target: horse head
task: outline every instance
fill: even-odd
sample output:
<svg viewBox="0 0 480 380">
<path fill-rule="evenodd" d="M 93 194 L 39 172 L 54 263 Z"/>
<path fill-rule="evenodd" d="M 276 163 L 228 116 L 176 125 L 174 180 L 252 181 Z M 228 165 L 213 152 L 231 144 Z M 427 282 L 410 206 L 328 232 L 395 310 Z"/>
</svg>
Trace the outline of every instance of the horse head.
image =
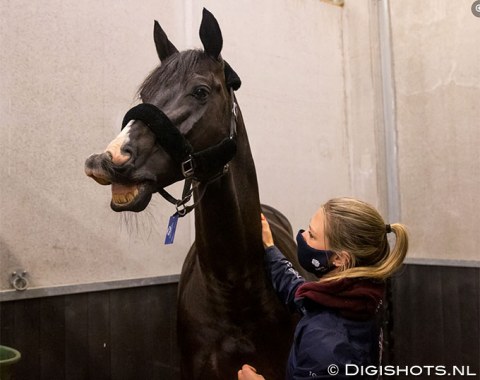
<svg viewBox="0 0 480 380">
<path fill-rule="evenodd" d="M 179 52 L 170 41 L 158 22 L 154 23 L 154 39 L 160 63 L 140 86 L 139 93 L 142 104 L 135 107 L 126 114 L 121 132 L 107 147 L 103 153 L 91 155 L 85 162 L 85 173 L 102 185 L 112 185 L 111 208 L 115 211 L 142 211 L 147 207 L 153 194 L 174 183 L 188 177 L 198 180 L 205 180 L 219 172 L 235 153 L 235 148 L 233 119 L 235 103 L 233 91 L 240 86 L 240 80 L 235 72 L 221 57 L 223 41 L 219 25 L 213 15 L 204 8 L 200 31 L 200 37 L 204 50 L 190 50 Z"/>
</svg>

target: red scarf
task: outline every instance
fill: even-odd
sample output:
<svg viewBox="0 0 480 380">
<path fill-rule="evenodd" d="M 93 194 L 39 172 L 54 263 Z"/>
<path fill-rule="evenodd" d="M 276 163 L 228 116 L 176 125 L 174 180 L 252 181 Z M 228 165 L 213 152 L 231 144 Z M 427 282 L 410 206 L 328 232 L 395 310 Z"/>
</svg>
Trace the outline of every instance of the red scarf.
<svg viewBox="0 0 480 380">
<path fill-rule="evenodd" d="M 298 288 L 296 294 L 296 298 L 307 298 L 323 306 L 337 310 L 345 318 L 356 320 L 366 320 L 374 317 L 382 305 L 385 291 L 385 284 L 368 279 L 358 279 L 346 278 L 343 279 L 325 282 L 309 282 L 305 283 Z"/>
</svg>

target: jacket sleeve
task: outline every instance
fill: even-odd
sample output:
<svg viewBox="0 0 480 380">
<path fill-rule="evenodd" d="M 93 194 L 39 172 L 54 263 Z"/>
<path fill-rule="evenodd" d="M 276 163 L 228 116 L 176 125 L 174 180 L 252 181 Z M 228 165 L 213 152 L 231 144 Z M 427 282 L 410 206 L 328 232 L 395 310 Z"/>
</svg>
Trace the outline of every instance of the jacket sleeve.
<svg viewBox="0 0 480 380">
<path fill-rule="evenodd" d="M 282 302 L 289 306 L 292 309 L 298 309 L 298 307 L 295 303 L 295 293 L 299 286 L 303 284 L 305 280 L 293 267 L 291 263 L 279 250 L 276 246 L 271 246 L 266 249 L 265 261 L 265 265 L 273 285 L 274 289 Z"/>
</svg>

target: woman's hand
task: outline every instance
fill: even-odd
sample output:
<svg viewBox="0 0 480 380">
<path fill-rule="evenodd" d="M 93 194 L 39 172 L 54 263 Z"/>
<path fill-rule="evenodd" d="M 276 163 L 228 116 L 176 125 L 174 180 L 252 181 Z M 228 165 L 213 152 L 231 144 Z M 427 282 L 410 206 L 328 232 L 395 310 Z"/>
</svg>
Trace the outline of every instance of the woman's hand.
<svg viewBox="0 0 480 380">
<path fill-rule="evenodd" d="M 264 248 L 266 248 L 270 247 L 274 245 L 274 243 L 270 227 L 268 222 L 263 213 L 261 213 L 262 233 L 262 237 Z"/>
<path fill-rule="evenodd" d="M 241 370 L 238 371 L 238 380 L 264 380 L 266 379 L 262 376 L 256 373 L 256 369 L 251 366 L 247 364 L 243 365 Z"/>
</svg>

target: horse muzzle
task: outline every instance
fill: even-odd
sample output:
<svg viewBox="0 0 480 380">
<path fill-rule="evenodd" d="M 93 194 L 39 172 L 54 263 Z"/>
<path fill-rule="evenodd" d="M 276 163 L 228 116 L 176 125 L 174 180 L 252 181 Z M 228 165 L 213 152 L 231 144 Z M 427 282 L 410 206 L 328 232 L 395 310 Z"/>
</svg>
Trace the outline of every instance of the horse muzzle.
<svg viewBox="0 0 480 380">
<path fill-rule="evenodd" d="M 102 185 L 111 185 L 112 181 L 108 172 L 104 170 L 105 162 L 111 159 L 109 153 L 103 153 L 101 154 L 93 154 L 87 158 L 84 169 L 86 175 L 94 179 L 98 183 Z"/>
</svg>

